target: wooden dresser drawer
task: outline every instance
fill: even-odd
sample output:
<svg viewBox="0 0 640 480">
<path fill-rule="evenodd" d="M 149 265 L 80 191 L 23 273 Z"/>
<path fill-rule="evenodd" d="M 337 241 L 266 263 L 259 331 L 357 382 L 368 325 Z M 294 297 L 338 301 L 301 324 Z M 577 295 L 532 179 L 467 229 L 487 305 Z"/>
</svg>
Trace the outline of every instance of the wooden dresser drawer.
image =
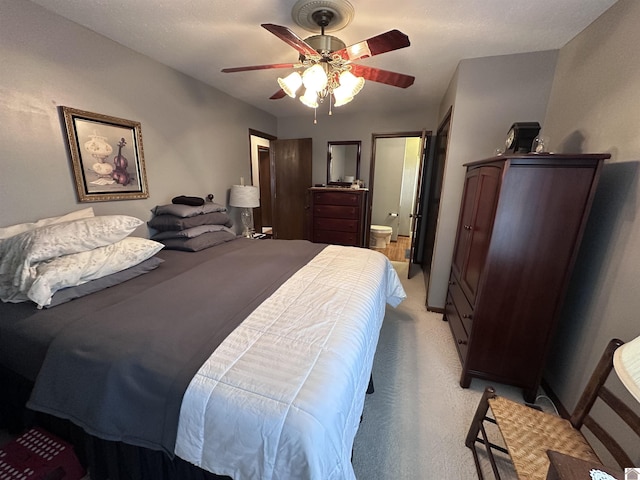
<svg viewBox="0 0 640 480">
<path fill-rule="evenodd" d="M 313 220 L 313 227 L 314 231 L 321 231 L 325 230 L 345 232 L 351 232 L 355 233 L 358 232 L 358 220 L 354 219 L 355 220 L 336 218 L 315 217 Z"/>
<path fill-rule="evenodd" d="M 449 293 L 451 296 L 466 332 L 469 337 L 471 335 L 471 331 L 473 315 L 473 308 L 467 300 L 455 276 L 452 274 L 449 281 Z"/>
<path fill-rule="evenodd" d="M 314 217 L 328 217 L 359 220 L 359 208 L 354 206 L 334 205 L 321 204 L 319 205 L 314 205 L 313 213 Z"/>
<path fill-rule="evenodd" d="M 456 347 L 458 351 L 462 364 L 464 364 L 466 358 L 468 345 L 468 336 L 462 322 L 453 299 L 449 291 L 445 306 L 445 315 L 453 335 Z"/>
<path fill-rule="evenodd" d="M 310 206 L 309 210 L 310 216 L 309 230 L 312 242 L 358 246 L 363 247 L 366 242 L 365 228 L 366 220 L 367 190 L 331 187 L 313 187 L 309 190 Z"/>
<path fill-rule="evenodd" d="M 345 189 L 347 191 L 333 192 L 335 191 L 319 192 L 313 192 L 313 203 L 316 204 L 343 205 L 347 205 L 358 206 L 360 197 L 358 193 L 352 193 Z"/>
<path fill-rule="evenodd" d="M 356 232 L 346 232 L 326 230 L 315 230 L 313 237 L 313 242 L 318 243 L 325 243 L 341 245 L 357 245 L 358 241 L 358 236 Z"/>
</svg>

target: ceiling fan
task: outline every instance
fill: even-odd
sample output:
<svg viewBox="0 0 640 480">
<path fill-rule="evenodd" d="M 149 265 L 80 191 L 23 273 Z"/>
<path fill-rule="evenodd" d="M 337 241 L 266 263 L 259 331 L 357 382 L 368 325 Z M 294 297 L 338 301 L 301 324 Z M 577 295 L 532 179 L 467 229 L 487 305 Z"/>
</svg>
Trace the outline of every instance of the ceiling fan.
<svg viewBox="0 0 640 480">
<path fill-rule="evenodd" d="M 352 62 L 410 46 L 408 35 L 394 29 L 348 46 L 337 37 L 325 34 L 325 29 L 339 30 L 351 21 L 353 8 L 346 0 L 331 0 L 319 1 L 299 0 L 293 10 L 293 18 L 301 26 L 310 30 L 320 28 L 320 34 L 309 37 L 303 40 L 287 27 L 267 23 L 260 25 L 299 52 L 299 62 L 248 66 L 221 69 L 225 73 L 272 69 L 294 69 L 295 71 L 286 77 L 277 79 L 281 88 L 269 98 L 280 99 L 288 95 L 294 98 L 303 85 L 306 91 L 300 97 L 301 102 L 310 107 L 315 108 L 327 98 L 337 107 L 349 102 L 362 88 L 366 80 L 402 88 L 410 87 L 415 81 L 413 76 L 357 64 Z M 332 114 L 330 102 L 329 113 Z"/>
</svg>

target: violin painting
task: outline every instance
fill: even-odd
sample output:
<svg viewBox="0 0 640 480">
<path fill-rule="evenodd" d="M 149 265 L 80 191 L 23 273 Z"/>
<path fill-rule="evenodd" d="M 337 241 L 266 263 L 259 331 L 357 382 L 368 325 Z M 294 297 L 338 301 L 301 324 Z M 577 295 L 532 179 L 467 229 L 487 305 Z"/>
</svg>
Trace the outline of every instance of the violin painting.
<svg viewBox="0 0 640 480">
<path fill-rule="evenodd" d="M 64 119 L 77 193 L 80 202 L 108 201 L 126 199 L 141 199 L 149 197 L 143 152 L 141 126 L 139 122 L 60 106 Z"/>
</svg>

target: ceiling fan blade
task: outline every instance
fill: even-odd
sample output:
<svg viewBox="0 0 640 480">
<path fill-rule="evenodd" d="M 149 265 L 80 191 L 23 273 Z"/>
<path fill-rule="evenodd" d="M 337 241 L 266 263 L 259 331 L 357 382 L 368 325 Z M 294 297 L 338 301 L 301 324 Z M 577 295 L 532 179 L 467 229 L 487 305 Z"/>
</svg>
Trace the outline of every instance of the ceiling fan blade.
<svg viewBox="0 0 640 480">
<path fill-rule="evenodd" d="M 282 64 L 274 64 L 260 65 L 240 67 L 226 68 L 220 70 L 225 73 L 230 73 L 246 71 L 259 70 L 271 69 L 286 68 L 294 68 L 296 64 L 292 63 L 286 63 Z"/>
<path fill-rule="evenodd" d="M 286 27 L 268 23 L 266 24 L 262 24 L 261 26 L 276 36 L 295 49 L 300 53 L 304 55 L 316 55 L 319 53 L 293 32 Z"/>
<path fill-rule="evenodd" d="M 352 61 L 377 55 L 410 46 L 410 42 L 408 36 L 398 30 L 395 29 L 378 35 L 357 43 L 333 53 L 339 55 L 344 59 Z"/>
<path fill-rule="evenodd" d="M 402 88 L 406 88 L 410 86 L 414 83 L 415 77 L 395 72 L 353 64 L 351 66 L 351 73 L 359 77 L 362 77 L 370 81 L 381 83 Z"/>
<path fill-rule="evenodd" d="M 288 95 L 283 91 L 285 90 L 281 89 L 280 90 L 273 94 L 269 99 L 275 100 L 283 98 Z"/>
</svg>

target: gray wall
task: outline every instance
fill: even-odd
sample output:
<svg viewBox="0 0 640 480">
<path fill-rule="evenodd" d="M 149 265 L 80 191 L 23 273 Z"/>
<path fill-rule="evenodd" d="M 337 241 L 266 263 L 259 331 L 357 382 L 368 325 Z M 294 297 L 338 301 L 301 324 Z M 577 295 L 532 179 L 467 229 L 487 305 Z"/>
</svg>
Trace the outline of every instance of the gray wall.
<svg viewBox="0 0 640 480">
<path fill-rule="evenodd" d="M 444 308 L 465 172 L 464 163 L 493 156 L 497 147 L 502 146 L 509 128 L 516 121 L 537 121 L 542 125 L 551 88 L 558 51 L 544 51 L 531 53 L 471 59 L 461 61 L 440 107 L 441 119 L 452 105 L 453 109 L 436 237 L 428 295 L 428 306 L 436 308 Z"/>
<path fill-rule="evenodd" d="M 226 203 L 228 188 L 242 176 L 250 178 L 248 128 L 275 134 L 277 121 L 274 117 L 173 70 L 29 2 L 22 0 L 0 0 L 0 205 L 0 226 L 61 214 L 90 205 L 99 214 L 126 213 L 148 221 L 153 205 L 169 203 L 174 196 L 183 194 L 204 196 L 212 192 L 219 203 Z M 60 105 L 141 122 L 142 135 L 150 199 L 78 204 L 70 164 L 66 149 L 66 138 L 58 111 Z M 141 226 L 136 235 L 147 236 L 147 228 Z"/>
<path fill-rule="evenodd" d="M 640 334 L 640 273 L 640 232 L 638 170 L 640 155 L 640 29 L 640 2 L 633 0 L 621 0 L 561 50 L 543 132 L 551 139 L 551 150 L 559 152 L 610 152 L 613 158 L 606 163 L 574 274 L 545 377 L 568 408 L 573 408 L 577 398 L 607 341 L 615 336 L 627 342 Z M 637 455 L 635 464 L 640 466 L 640 451 Z"/>
<path fill-rule="evenodd" d="M 383 115 L 366 113 L 360 114 L 345 114 L 335 108 L 331 117 L 318 109 L 318 124 L 313 125 L 313 110 L 309 108 L 309 115 L 302 117 L 287 117 L 278 119 L 278 139 L 313 137 L 313 171 L 312 175 L 313 183 L 326 183 L 326 175 L 327 141 L 358 140 L 362 142 L 360 175 L 368 188 L 371 159 L 372 133 L 393 133 L 411 131 L 431 130 L 435 133 L 437 118 L 437 108 L 423 110 L 396 112 Z M 295 101 L 287 98 L 280 101 Z M 381 86 L 378 88 L 395 88 Z"/>
</svg>

